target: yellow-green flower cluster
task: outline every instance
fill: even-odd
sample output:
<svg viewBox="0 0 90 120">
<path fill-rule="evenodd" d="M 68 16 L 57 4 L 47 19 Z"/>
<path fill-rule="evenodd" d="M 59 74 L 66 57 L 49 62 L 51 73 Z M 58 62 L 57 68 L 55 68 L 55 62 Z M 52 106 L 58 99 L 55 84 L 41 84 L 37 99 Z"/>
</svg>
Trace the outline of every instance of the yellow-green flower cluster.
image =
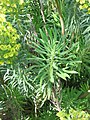
<svg viewBox="0 0 90 120">
<path fill-rule="evenodd" d="M 57 115 L 60 119 L 61 120 L 89 120 L 90 118 L 90 114 L 84 111 L 79 110 L 75 110 L 72 108 L 70 108 L 69 111 L 69 113 L 66 112 L 66 110 L 63 110 L 57 113 Z"/>
<path fill-rule="evenodd" d="M 0 13 L 4 12 L 2 13 L 9 12 L 17 12 L 17 7 L 18 5 L 22 5 L 24 2 L 24 0 L 0 0 Z"/>
<path fill-rule="evenodd" d="M 88 14 L 90 14 L 90 0 L 77 0 L 75 1 L 79 3 L 79 8 L 82 9 L 86 9 Z"/>
<path fill-rule="evenodd" d="M 16 29 L 12 27 L 12 25 L 8 22 L 7 22 L 5 18 L 5 14 L 0 14 L 0 65 L 5 64 L 3 63 L 10 64 L 14 58 L 18 55 L 18 51 L 20 47 L 20 44 L 17 44 L 17 39 L 19 39 L 19 35 L 17 33 Z"/>
</svg>

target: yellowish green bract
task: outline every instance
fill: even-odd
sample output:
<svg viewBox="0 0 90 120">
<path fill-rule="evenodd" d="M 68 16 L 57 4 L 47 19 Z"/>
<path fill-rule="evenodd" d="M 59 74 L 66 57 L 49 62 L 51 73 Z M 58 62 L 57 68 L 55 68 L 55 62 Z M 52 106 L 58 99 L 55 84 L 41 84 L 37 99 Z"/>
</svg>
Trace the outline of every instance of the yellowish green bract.
<svg viewBox="0 0 90 120">
<path fill-rule="evenodd" d="M 90 0 L 77 0 L 75 1 L 79 3 L 79 8 L 82 9 L 86 9 L 88 14 L 90 14 Z"/>
<path fill-rule="evenodd" d="M 16 29 L 12 27 L 11 23 L 6 21 L 5 16 L 6 15 L 1 13 L 0 16 L 0 65 L 5 64 L 3 63 L 10 64 L 11 64 L 13 59 L 18 55 L 18 51 L 20 47 L 20 44 L 17 44 L 17 39 L 19 39 L 19 35 L 17 33 Z"/>
<path fill-rule="evenodd" d="M 18 6 L 21 6 L 19 7 L 23 6 L 24 0 L 0 0 L 0 13 L 4 12 L 2 13 L 11 12 L 17 12 L 18 10 Z"/>
<path fill-rule="evenodd" d="M 69 112 L 68 114 L 65 110 L 63 110 L 57 113 L 57 115 L 60 119 L 61 120 L 89 120 L 90 118 L 90 114 L 87 113 L 87 112 L 79 110 L 74 110 L 72 107 L 71 109 L 70 107 Z"/>
</svg>

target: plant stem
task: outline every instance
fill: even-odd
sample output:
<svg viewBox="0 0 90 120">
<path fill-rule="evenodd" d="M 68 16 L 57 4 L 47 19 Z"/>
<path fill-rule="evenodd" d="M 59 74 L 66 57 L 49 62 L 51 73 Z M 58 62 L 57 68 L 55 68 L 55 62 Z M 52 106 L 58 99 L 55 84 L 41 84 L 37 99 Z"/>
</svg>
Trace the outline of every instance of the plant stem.
<svg viewBox="0 0 90 120">
<path fill-rule="evenodd" d="M 44 23 L 44 27 L 46 34 L 47 36 L 48 34 L 46 27 L 45 28 L 46 23 L 44 14 L 44 10 L 42 2 L 42 0 L 39 0 L 40 6 L 41 9 L 40 9 L 42 17 Z"/>
<path fill-rule="evenodd" d="M 62 31 L 62 35 L 66 34 L 65 33 L 64 22 L 62 15 L 61 9 L 59 3 L 59 1 L 57 0 L 55 0 L 57 7 L 58 12 L 59 14 L 60 20 Z"/>
<path fill-rule="evenodd" d="M 56 105 L 54 104 L 57 110 L 60 111 L 61 111 L 60 105 L 57 97 L 56 96 L 56 91 L 54 86 L 53 88 L 53 99 L 55 104 L 56 102 Z"/>
</svg>

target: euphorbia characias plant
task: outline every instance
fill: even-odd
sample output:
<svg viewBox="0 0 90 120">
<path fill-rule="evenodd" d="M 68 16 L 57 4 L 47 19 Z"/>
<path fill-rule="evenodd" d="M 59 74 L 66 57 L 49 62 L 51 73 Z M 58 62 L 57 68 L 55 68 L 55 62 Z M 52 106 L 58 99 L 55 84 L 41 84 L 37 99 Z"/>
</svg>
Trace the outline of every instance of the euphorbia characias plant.
<svg viewBox="0 0 90 120">
<path fill-rule="evenodd" d="M 19 35 L 17 33 L 16 29 L 12 27 L 11 23 L 9 21 L 8 23 L 5 17 L 5 14 L 6 10 L 4 5 L 3 7 L 3 3 L 6 1 L 1 2 L 0 0 L 0 11 L 1 9 L 0 16 L 0 65 L 5 64 L 3 63 L 8 64 L 12 63 L 12 60 L 18 55 L 18 51 L 20 47 L 20 45 L 21 44 L 17 43 L 17 39 L 19 39 Z"/>
<path fill-rule="evenodd" d="M 20 47 L 20 45 L 21 44 L 17 43 L 17 38 L 18 40 L 19 36 L 17 33 L 16 29 L 12 27 L 12 25 L 8 22 L 6 21 L 5 16 L 6 15 L 2 14 L 0 16 L 0 65 L 5 63 L 9 63 L 10 64 L 13 58 L 18 55 L 18 51 Z"/>
<path fill-rule="evenodd" d="M 23 5 L 24 1 L 25 0 L 0 0 L 0 11 L 1 9 L 0 14 L 2 10 L 4 13 L 11 12 L 17 12 L 18 6 L 19 4 L 19 6 Z"/>
</svg>

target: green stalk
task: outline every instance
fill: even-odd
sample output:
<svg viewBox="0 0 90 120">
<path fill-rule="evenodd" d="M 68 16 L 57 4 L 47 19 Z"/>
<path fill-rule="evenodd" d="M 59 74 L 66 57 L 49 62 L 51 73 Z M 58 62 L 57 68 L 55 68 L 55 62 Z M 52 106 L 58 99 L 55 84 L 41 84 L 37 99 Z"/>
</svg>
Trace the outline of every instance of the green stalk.
<svg viewBox="0 0 90 120">
<path fill-rule="evenodd" d="M 51 53 L 51 57 L 50 68 L 50 80 L 53 84 L 54 83 L 53 72 L 53 65 L 55 53 L 55 46 L 54 46 Z"/>
</svg>

